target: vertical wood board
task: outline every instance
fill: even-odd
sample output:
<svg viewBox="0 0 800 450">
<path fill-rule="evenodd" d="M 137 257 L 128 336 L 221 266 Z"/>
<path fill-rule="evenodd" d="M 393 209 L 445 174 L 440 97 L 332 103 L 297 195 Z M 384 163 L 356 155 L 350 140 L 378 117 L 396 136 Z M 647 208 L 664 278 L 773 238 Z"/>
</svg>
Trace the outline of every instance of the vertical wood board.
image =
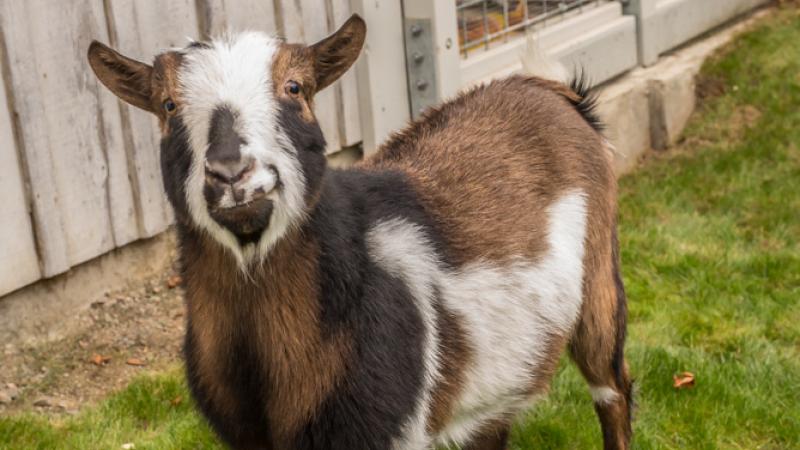
<svg viewBox="0 0 800 450">
<path fill-rule="evenodd" d="M 146 0 L 109 0 L 108 10 L 111 33 L 116 49 L 125 55 L 144 62 L 151 63 L 155 55 L 170 48 L 186 46 L 188 39 L 199 39 L 199 34 L 195 3 L 190 0 L 172 0 L 168 2 L 154 2 Z M 160 136 L 156 118 L 149 113 L 119 101 L 126 139 L 125 145 L 136 195 L 137 208 L 142 237 L 151 237 L 165 230 L 171 222 L 171 212 L 164 193 L 159 158 Z"/>
<path fill-rule="evenodd" d="M 30 182 L 37 238 L 42 249 L 44 276 L 52 276 L 115 247 L 115 233 L 120 233 L 121 243 L 135 235 L 130 188 L 118 175 L 126 173 L 125 161 L 115 153 L 107 154 L 105 150 L 121 141 L 118 112 L 108 110 L 108 103 L 98 96 L 97 82 L 86 61 L 85 53 L 92 38 L 107 38 L 101 0 L 77 2 L 50 2 L 43 0 L 9 0 L 2 3 L 2 23 L 10 67 L 14 112 L 18 114 Z M 112 220 L 112 210 L 118 217 Z"/>
<path fill-rule="evenodd" d="M 276 34 L 275 6 L 272 0 L 206 0 L 198 3 L 200 7 L 200 14 L 205 15 L 200 20 L 205 26 L 203 31 L 204 35 L 216 36 L 228 31 L 235 31 L 254 30 L 266 32 L 272 35 Z"/>
<path fill-rule="evenodd" d="M 339 123 L 340 144 L 344 147 L 359 143 L 362 139 L 360 116 L 358 105 L 358 88 L 355 63 L 340 79 L 334 86 L 339 90 L 338 106 L 337 114 Z M 353 13 L 348 0 L 329 0 L 329 9 L 332 13 L 333 25 L 331 31 L 338 29 Z"/>
<path fill-rule="evenodd" d="M 12 291 L 40 278 L 41 274 L 33 236 L 33 231 L 27 206 L 24 188 L 24 181 L 13 135 L 11 119 L 8 113 L 5 88 L 0 84 L 0 191 L 3 197 L 3 212 L 0 216 L 0 255 L 4 255 L 0 260 L 0 296 Z"/>
</svg>

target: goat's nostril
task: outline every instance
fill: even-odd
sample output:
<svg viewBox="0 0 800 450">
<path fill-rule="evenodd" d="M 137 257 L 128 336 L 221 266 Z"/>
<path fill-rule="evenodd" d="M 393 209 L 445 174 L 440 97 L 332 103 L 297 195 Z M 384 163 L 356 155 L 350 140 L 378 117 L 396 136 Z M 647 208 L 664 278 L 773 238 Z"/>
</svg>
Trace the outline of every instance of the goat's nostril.
<svg viewBox="0 0 800 450">
<path fill-rule="evenodd" d="M 205 163 L 205 169 L 206 175 L 217 181 L 229 184 L 234 184 L 240 181 L 255 168 L 255 159 L 239 159 L 234 161 L 228 160 L 207 160 Z"/>
</svg>

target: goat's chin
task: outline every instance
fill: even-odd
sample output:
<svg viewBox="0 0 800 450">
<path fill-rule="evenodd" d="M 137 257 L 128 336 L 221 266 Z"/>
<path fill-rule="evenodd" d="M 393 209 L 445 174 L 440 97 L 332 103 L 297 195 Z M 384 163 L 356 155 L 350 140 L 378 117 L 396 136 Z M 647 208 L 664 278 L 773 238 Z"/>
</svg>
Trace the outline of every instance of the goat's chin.
<svg viewBox="0 0 800 450">
<path fill-rule="evenodd" d="M 247 204 L 224 208 L 209 207 L 209 213 L 212 219 L 235 235 L 241 246 L 244 245 L 258 242 L 262 234 L 268 228 L 273 209 L 273 202 L 266 198 L 255 200 Z"/>
</svg>

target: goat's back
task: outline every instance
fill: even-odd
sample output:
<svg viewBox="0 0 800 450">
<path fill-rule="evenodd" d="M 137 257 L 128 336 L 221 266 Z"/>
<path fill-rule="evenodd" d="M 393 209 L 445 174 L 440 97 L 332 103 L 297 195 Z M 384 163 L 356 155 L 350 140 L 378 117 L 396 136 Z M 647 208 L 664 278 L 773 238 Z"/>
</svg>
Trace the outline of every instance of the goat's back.
<svg viewBox="0 0 800 450">
<path fill-rule="evenodd" d="M 604 140 L 571 102 L 578 95 L 562 84 L 532 77 L 515 76 L 478 87 L 436 109 L 427 112 L 422 118 L 391 138 L 364 166 L 368 168 L 398 170 L 406 175 L 429 212 L 434 217 L 449 241 L 452 253 L 460 263 L 477 259 L 506 260 L 512 257 L 535 257 L 544 249 L 547 217 L 546 210 L 557 199 L 570 192 L 581 192 L 589 205 L 589 213 L 603 213 L 615 199 L 615 181 Z"/>
</svg>

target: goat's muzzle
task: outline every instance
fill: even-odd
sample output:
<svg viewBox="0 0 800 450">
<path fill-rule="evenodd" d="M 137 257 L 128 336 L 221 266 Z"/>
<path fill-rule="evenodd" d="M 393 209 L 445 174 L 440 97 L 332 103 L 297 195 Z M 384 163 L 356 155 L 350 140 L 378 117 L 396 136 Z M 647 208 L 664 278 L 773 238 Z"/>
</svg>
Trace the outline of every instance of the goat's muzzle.
<svg viewBox="0 0 800 450">
<path fill-rule="evenodd" d="M 260 198 L 244 204 L 226 208 L 218 208 L 210 207 L 209 212 L 212 218 L 222 226 L 232 232 L 242 244 L 249 243 L 258 241 L 262 232 L 268 227 L 273 208 L 273 203 L 270 199 L 264 198 Z"/>
<path fill-rule="evenodd" d="M 211 218 L 234 234 L 243 243 L 257 241 L 264 230 L 268 227 L 274 203 L 268 198 L 268 194 L 278 186 L 278 175 L 273 167 L 262 167 L 253 159 L 242 161 L 234 161 L 222 163 L 218 161 L 206 161 L 204 194 Z"/>
</svg>

